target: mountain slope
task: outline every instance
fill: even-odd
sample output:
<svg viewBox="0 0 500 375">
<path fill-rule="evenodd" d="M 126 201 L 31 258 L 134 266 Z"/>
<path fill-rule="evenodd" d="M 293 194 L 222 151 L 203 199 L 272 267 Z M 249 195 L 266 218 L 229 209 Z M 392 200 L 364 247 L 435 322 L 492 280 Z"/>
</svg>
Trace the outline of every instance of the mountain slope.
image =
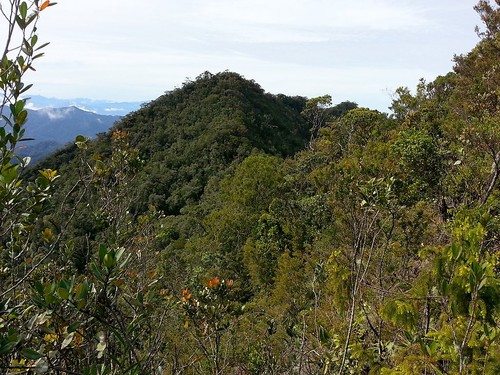
<svg viewBox="0 0 500 375">
<path fill-rule="evenodd" d="M 25 126 L 25 137 L 32 139 L 23 143 L 20 153 L 23 156 L 31 156 L 33 164 L 37 162 L 68 143 L 73 141 L 77 135 L 83 135 L 87 137 L 93 138 L 99 133 L 108 131 L 116 121 L 120 119 L 121 116 L 101 115 L 79 109 L 75 107 L 69 107 L 65 108 L 46 108 L 38 110 L 28 110 L 28 120 Z"/>
<path fill-rule="evenodd" d="M 242 160 L 254 150 L 286 157 L 303 148 L 308 137 L 306 127 L 299 113 L 306 99 L 300 97 L 292 98 L 268 94 L 255 82 L 247 80 L 235 73 L 224 72 L 218 74 L 204 73 L 193 82 L 189 82 L 149 103 L 139 110 L 128 115 L 115 125 L 115 129 L 128 132 L 130 146 L 138 150 L 140 157 L 144 162 L 144 167 L 136 176 L 133 187 L 138 192 L 134 203 L 133 212 L 142 212 L 151 204 L 169 214 L 176 214 L 187 204 L 197 202 L 210 178 L 217 175 L 222 176 L 228 167 Z M 89 152 L 111 155 L 111 132 L 91 143 Z M 49 167 L 58 169 L 65 161 L 74 158 L 75 147 L 60 151 L 45 163 Z M 76 175 L 76 166 L 73 162 L 67 169 L 67 173 Z"/>
</svg>

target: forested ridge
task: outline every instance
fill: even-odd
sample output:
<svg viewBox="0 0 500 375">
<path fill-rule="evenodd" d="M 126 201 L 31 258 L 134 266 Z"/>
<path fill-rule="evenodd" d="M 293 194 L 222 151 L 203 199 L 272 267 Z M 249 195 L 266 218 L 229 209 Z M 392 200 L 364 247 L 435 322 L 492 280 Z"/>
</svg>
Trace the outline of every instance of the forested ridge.
<svg viewBox="0 0 500 375">
<path fill-rule="evenodd" d="M 421 81 L 414 90 L 399 87 L 394 96 L 390 115 L 345 101 L 334 106 L 330 96 L 310 98 L 268 94 L 258 84 L 232 72 L 204 73 L 128 115 L 94 141 L 79 136 L 75 143 L 30 169 L 25 159 L 13 163 L 16 141 L 21 142 L 22 105 L 11 107 L 14 134 L 3 143 L 0 190 L 0 373 L 108 374 L 500 374 L 500 193 L 499 188 L 500 158 L 500 2 L 480 1 L 476 8 L 484 24 L 478 28 L 479 42 L 471 52 L 455 57 L 454 70 L 429 82 Z"/>
</svg>

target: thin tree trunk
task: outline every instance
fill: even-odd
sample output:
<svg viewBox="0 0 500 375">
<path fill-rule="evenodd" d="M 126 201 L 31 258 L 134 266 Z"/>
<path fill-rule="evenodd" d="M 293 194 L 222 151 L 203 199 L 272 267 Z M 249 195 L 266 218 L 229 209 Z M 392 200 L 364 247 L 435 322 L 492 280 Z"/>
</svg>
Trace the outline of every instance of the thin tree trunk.
<svg viewBox="0 0 500 375">
<path fill-rule="evenodd" d="M 499 176 L 500 158 L 500 150 L 495 156 L 492 165 L 486 188 L 481 197 L 481 205 L 483 205 L 491 194 L 495 186 Z"/>
</svg>

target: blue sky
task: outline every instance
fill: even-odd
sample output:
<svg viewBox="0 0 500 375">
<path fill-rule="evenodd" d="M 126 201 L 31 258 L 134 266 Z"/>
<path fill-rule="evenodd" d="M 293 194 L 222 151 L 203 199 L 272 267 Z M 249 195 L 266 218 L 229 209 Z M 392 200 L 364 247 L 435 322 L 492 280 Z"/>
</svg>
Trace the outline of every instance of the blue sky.
<svg viewBox="0 0 500 375">
<path fill-rule="evenodd" d="M 468 52 L 478 41 L 473 28 L 481 22 L 473 9 L 476 0 L 187 0 L 89 0 L 83 1 L 59 0 L 57 5 L 44 11 L 39 24 L 40 40 L 51 42 L 44 58 L 39 61 L 27 79 L 35 85 L 30 93 L 59 98 L 81 97 L 119 101 L 149 101 L 207 70 L 213 73 L 225 70 L 235 71 L 258 82 L 267 92 L 312 97 L 330 93 L 335 103 L 349 99 L 361 105 L 386 111 L 391 101 L 391 95 L 398 86 L 415 87 L 420 77 L 430 80 L 451 70 L 453 55 Z"/>
</svg>

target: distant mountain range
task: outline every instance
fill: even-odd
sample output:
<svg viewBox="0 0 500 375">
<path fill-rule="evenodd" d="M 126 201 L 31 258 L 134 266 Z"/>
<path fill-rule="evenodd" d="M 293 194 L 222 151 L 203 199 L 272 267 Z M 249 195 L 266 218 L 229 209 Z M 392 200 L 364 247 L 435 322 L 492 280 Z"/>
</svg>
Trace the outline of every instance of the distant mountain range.
<svg viewBox="0 0 500 375">
<path fill-rule="evenodd" d="M 19 156 L 30 156 L 33 164 L 39 161 L 58 149 L 73 141 L 77 135 L 83 135 L 87 137 L 93 138 L 99 133 L 108 131 L 115 122 L 119 120 L 123 116 L 113 115 L 104 115 L 83 110 L 73 106 L 71 107 L 55 108 L 49 107 L 37 110 L 28 109 L 28 120 L 25 126 L 25 138 L 32 139 L 22 142 L 19 149 Z"/>
<path fill-rule="evenodd" d="M 31 95 L 26 106 L 30 109 L 36 110 L 49 107 L 53 108 L 76 107 L 85 111 L 92 112 L 103 115 L 116 115 L 123 116 L 140 108 L 143 102 L 120 102 L 105 100 L 97 100 L 85 98 L 65 99 L 51 98 L 35 95 Z"/>
<path fill-rule="evenodd" d="M 25 138 L 33 139 L 20 144 L 18 154 L 23 157 L 30 156 L 32 160 L 32 165 L 74 140 L 77 135 L 82 135 L 93 138 L 99 133 L 108 131 L 115 122 L 127 114 L 139 109 L 143 102 L 119 102 L 107 100 L 97 100 L 85 98 L 66 99 L 52 98 L 37 95 L 33 95 L 28 98 L 26 107 L 29 113 L 26 128 Z"/>
</svg>

